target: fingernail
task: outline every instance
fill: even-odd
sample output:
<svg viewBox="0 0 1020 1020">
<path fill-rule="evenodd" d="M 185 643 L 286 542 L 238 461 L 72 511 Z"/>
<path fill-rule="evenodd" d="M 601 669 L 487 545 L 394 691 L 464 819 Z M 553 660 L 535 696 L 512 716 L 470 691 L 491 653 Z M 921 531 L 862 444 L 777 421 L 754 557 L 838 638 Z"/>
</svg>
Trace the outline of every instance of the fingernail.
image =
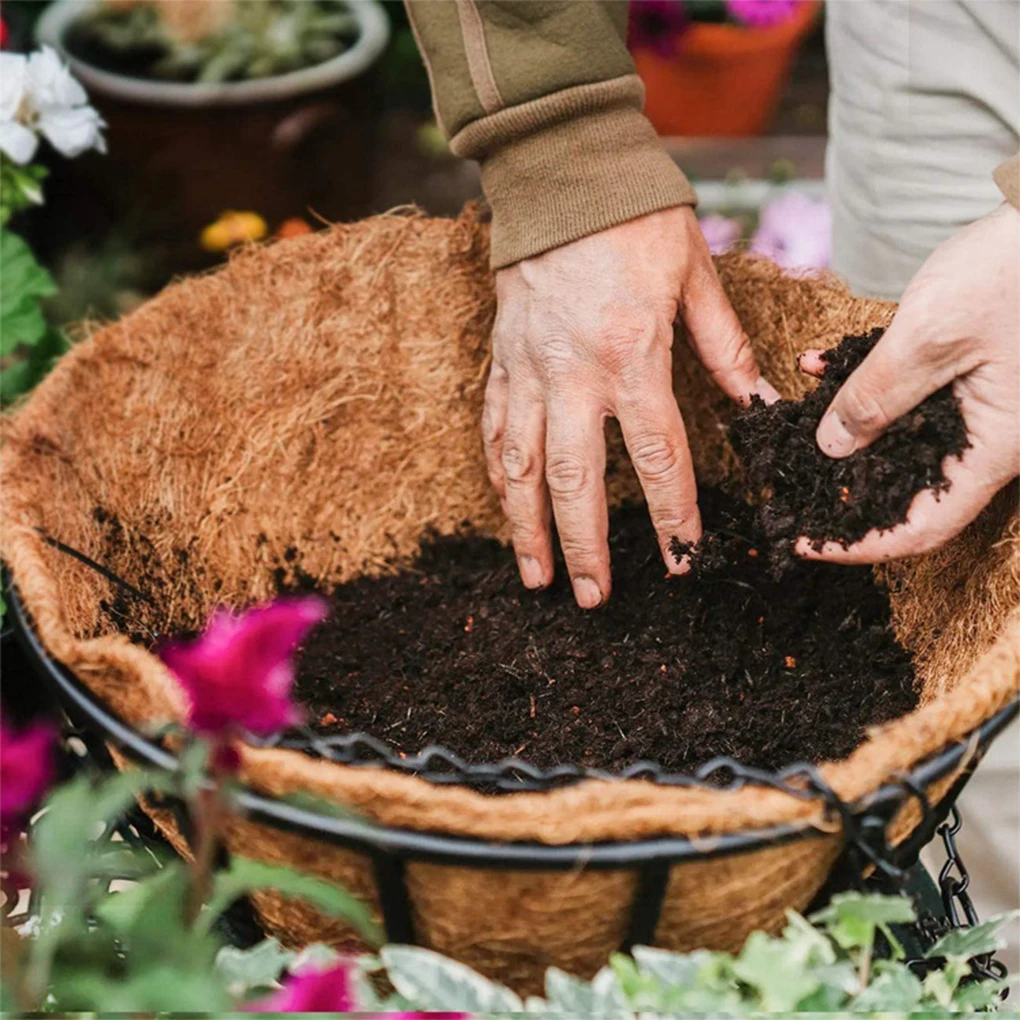
<svg viewBox="0 0 1020 1020">
<path fill-rule="evenodd" d="M 769 381 L 762 376 L 758 376 L 755 385 L 755 393 L 763 399 L 768 405 L 782 399 L 779 393 Z"/>
<path fill-rule="evenodd" d="M 816 440 L 823 452 L 832 457 L 839 458 L 848 456 L 855 451 L 857 444 L 855 437 L 848 431 L 836 412 L 828 411 L 823 417 L 816 431 Z"/>
<path fill-rule="evenodd" d="M 541 588 L 545 585 L 545 581 L 543 571 L 540 563 L 533 557 L 524 555 L 519 558 L 518 562 L 520 575 L 523 583 L 526 588 L 531 589 Z"/>
<path fill-rule="evenodd" d="M 576 601 L 581 608 L 588 609 L 594 609 L 601 605 L 603 600 L 601 591 L 596 583 L 592 578 L 585 576 L 580 576 L 573 579 L 572 583 Z"/>
</svg>

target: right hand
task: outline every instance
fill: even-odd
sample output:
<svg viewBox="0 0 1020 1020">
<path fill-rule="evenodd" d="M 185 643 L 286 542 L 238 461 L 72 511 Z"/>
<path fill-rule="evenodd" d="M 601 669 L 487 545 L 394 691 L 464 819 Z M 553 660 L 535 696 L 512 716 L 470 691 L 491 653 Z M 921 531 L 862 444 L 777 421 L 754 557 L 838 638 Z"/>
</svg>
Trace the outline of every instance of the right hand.
<svg viewBox="0 0 1020 1020">
<path fill-rule="evenodd" d="M 669 553 L 671 537 L 697 542 L 701 534 L 694 471 L 681 416 L 672 391 L 673 323 L 683 319 L 695 351 L 717 384 L 733 399 L 746 403 L 754 393 L 771 402 L 779 396 L 761 375 L 747 339 L 723 291 L 692 208 L 676 207 L 640 217 L 496 272 L 498 310 L 493 333 L 493 361 L 485 397 L 483 436 L 489 473 L 509 519 L 521 578 L 528 588 L 542 588 L 553 580 L 552 519 L 553 515 L 578 605 L 589 610 L 606 602 L 611 589 L 606 495 L 604 421 L 615 415 L 643 489 L 666 567 L 672 574 L 686 571 Z"/>
</svg>

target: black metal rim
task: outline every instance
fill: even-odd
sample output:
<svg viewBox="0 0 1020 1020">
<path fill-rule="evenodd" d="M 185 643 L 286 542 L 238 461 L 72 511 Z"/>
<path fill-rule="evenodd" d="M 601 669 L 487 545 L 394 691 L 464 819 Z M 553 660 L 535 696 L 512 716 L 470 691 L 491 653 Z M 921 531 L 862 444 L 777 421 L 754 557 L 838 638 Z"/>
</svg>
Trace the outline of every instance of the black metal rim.
<svg viewBox="0 0 1020 1020">
<path fill-rule="evenodd" d="M 254 821 L 383 857 L 495 868 L 566 870 L 582 867 L 608 869 L 671 863 L 693 858 L 706 859 L 827 834 L 808 822 L 786 823 L 707 838 L 658 837 L 637 841 L 614 841 L 556 846 L 532 842 L 496 842 L 435 832 L 412 831 L 314 811 L 246 788 L 238 796 L 237 806 Z M 755 785 L 777 789 L 801 800 L 816 800 L 834 810 L 844 823 L 862 815 L 891 817 L 902 803 L 964 764 L 971 771 L 991 741 L 1020 712 L 1020 698 L 1010 702 L 968 736 L 924 760 L 900 780 L 886 784 L 851 806 L 837 800 L 812 765 L 795 765 L 774 773 L 749 769 L 727 758 L 709 762 L 691 776 L 656 775 L 646 762 L 631 778 L 596 776 L 625 782 L 638 778 L 664 784 L 704 788 L 719 792 Z M 7 583 L 9 613 L 16 636 L 37 673 L 49 685 L 68 714 L 82 720 L 89 729 L 139 763 L 165 770 L 177 769 L 175 754 L 118 717 L 66 667 L 52 658 L 42 644 L 14 585 Z M 734 773 L 731 783 L 722 785 L 715 780 L 728 771 Z M 432 748 L 420 756 L 425 762 L 440 749 Z M 291 746 L 282 740 L 274 746 Z"/>
</svg>

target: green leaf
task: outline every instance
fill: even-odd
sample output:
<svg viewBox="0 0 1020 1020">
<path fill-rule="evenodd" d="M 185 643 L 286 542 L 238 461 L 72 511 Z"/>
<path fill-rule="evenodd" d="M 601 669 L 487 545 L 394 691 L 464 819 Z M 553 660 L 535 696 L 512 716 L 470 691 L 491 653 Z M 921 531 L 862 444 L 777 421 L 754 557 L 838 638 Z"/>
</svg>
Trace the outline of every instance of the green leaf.
<svg viewBox="0 0 1020 1020">
<path fill-rule="evenodd" d="M 887 962 L 880 970 L 876 967 L 876 974 L 870 985 L 866 988 L 854 999 L 852 1007 L 854 1012 L 912 1012 L 920 1003 L 922 995 L 922 986 L 920 980 L 903 964 L 891 964 Z"/>
<path fill-rule="evenodd" d="M 220 949 L 215 960 L 216 969 L 226 989 L 233 999 L 240 1000 L 254 992 L 262 992 L 275 986 L 284 970 L 292 964 L 297 954 L 293 951 L 284 949 L 276 939 L 268 938 L 244 950 L 228 945 Z"/>
<path fill-rule="evenodd" d="M 34 828 L 31 843 L 31 858 L 33 874 L 59 900 L 60 890 L 67 891 L 92 874 L 103 857 L 96 852 L 94 841 L 109 823 L 123 814 L 141 791 L 166 791 L 172 787 L 173 777 L 166 773 L 151 773 L 138 770 L 109 776 L 97 783 L 88 775 L 81 775 L 55 790 L 45 802 L 45 811 Z"/>
<path fill-rule="evenodd" d="M 787 925 L 783 932 L 782 938 L 790 947 L 795 956 L 806 963 L 810 961 L 820 965 L 834 964 L 836 960 L 836 953 L 831 940 L 801 915 L 791 910 L 786 911 Z"/>
<path fill-rule="evenodd" d="M 47 329 L 43 336 L 32 347 L 24 348 L 15 355 L 5 357 L 3 365 L 0 369 L 0 402 L 7 406 L 20 396 L 33 388 L 48 372 L 54 360 L 66 350 L 68 345 L 66 338 L 61 331 L 54 329 Z"/>
<path fill-rule="evenodd" d="M 873 945 L 876 930 L 881 925 L 912 922 L 917 918 L 911 901 L 904 897 L 846 892 L 834 895 L 826 908 L 812 915 L 809 920 L 822 926 L 840 947 L 846 950 L 868 948 Z"/>
<path fill-rule="evenodd" d="M 34 345 L 47 330 L 38 299 L 56 293 L 56 287 L 48 272 L 38 264 L 26 243 L 16 235 L 6 230 L 0 230 L 0 355 L 7 356 L 23 344 Z"/>
<path fill-rule="evenodd" d="M 712 956 L 710 952 L 702 950 L 684 954 L 643 946 L 636 946 L 633 950 L 633 957 L 640 971 L 645 974 L 653 976 L 659 981 L 669 986 L 684 987 L 696 984 L 699 973 Z"/>
<path fill-rule="evenodd" d="M 603 967 L 591 982 L 584 981 L 552 966 L 547 971 L 545 977 L 545 987 L 548 1004 L 553 1009 L 581 1016 L 629 1017 L 626 1000 L 616 975 L 612 969 Z"/>
<path fill-rule="evenodd" d="M 9 357 L 24 345 L 31 346 L 37 343 L 46 332 L 46 321 L 39 303 L 35 297 L 28 295 L 12 300 L 3 306 L 2 317 L 0 321 L 0 357 Z"/>
<path fill-rule="evenodd" d="M 972 927 L 955 929 L 949 932 L 925 953 L 926 958 L 952 958 L 966 960 L 976 956 L 994 952 L 1004 947 L 1006 943 L 1000 933 L 1003 927 L 1020 916 L 1020 909 L 992 918 L 985 922 Z"/>
<path fill-rule="evenodd" d="M 224 1014 L 230 1011 L 232 1004 L 229 996 L 213 970 L 178 966 L 171 964 L 155 964 L 133 973 L 119 981 L 107 981 L 103 1001 L 94 1008 L 102 1015 L 116 1014 L 190 1013 L 204 1016 Z"/>
<path fill-rule="evenodd" d="M 739 980 L 757 991 L 763 1009 L 767 1011 L 793 1011 L 799 1002 L 814 993 L 819 987 L 818 978 L 804 967 L 804 963 L 790 952 L 790 947 L 782 940 L 773 938 L 762 932 L 754 932 L 748 938 L 740 955 L 733 963 L 733 972 Z"/>
<path fill-rule="evenodd" d="M 390 981 L 400 996 L 413 1003 L 417 1009 L 428 1011 L 460 1011 L 478 1014 L 522 1011 L 523 1004 L 517 995 L 508 989 L 479 975 L 468 967 L 432 951 L 416 947 L 388 945 L 379 950 Z"/>
<path fill-rule="evenodd" d="M 321 879 L 301 873 L 287 867 L 268 864 L 240 857 L 233 857 L 229 869 L 216 874 L 212 896 L 200 919 L 200 926 L 208 931 L 216 919 L 237 899 L 253 890 L 270 888 L 285 896 L 300 898 L 320 910 L 346 921 L 370 943 L 376 945 L 382 943 L 382 933 L 368 908 L 359 900 L 341 888 Z"/>
<path fill-rule="evenodd" d="M 1000 1003 L 999 995 L 1004 988 L 1016 983 L 1015 979 L 974 981 L 968 983 L 958 988 L 955 993 L 953 999 L 953 1004 L 962 1011 L 979 1011 L 995 1009 Z"/>
</svg>

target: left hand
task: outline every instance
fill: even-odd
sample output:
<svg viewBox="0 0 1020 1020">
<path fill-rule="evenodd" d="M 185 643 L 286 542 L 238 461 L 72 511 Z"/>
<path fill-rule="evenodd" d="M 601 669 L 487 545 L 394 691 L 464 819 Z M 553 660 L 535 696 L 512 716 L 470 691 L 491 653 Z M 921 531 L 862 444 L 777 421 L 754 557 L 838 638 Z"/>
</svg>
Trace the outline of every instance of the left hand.
<svg viewBox="0 0 1020 1020">
<path fill-rule="evenodd" d="M 923 553 L 943 545 L 973 520 L 1000 488 L 1020 473 L 1020 211 L 1005 203 L 995 211 L 958 232 L 934 251 L 912 280 L 886 333 L 837 393 L 815 433 L 820 449 L 832 458 L 843 458 L 871 443 L 893 422 L 942 386 L 952 382 L 966 424 L 971 445 L 960 459 L 949 457 L 943 467 L 951 488 L 943 492 L 923 491 L 912 500 L 906 522 L 885 532 L 874 530 L 846 549 L 832 541 L 816 552 L 805 537 L 798 540 L 796 552 L 803 557 L 842 563 L 871 563 Z M 801 359 L 801 369 L 818 376 L 824 368 L 818 351 L 808 351 Z"/>
</svg>

